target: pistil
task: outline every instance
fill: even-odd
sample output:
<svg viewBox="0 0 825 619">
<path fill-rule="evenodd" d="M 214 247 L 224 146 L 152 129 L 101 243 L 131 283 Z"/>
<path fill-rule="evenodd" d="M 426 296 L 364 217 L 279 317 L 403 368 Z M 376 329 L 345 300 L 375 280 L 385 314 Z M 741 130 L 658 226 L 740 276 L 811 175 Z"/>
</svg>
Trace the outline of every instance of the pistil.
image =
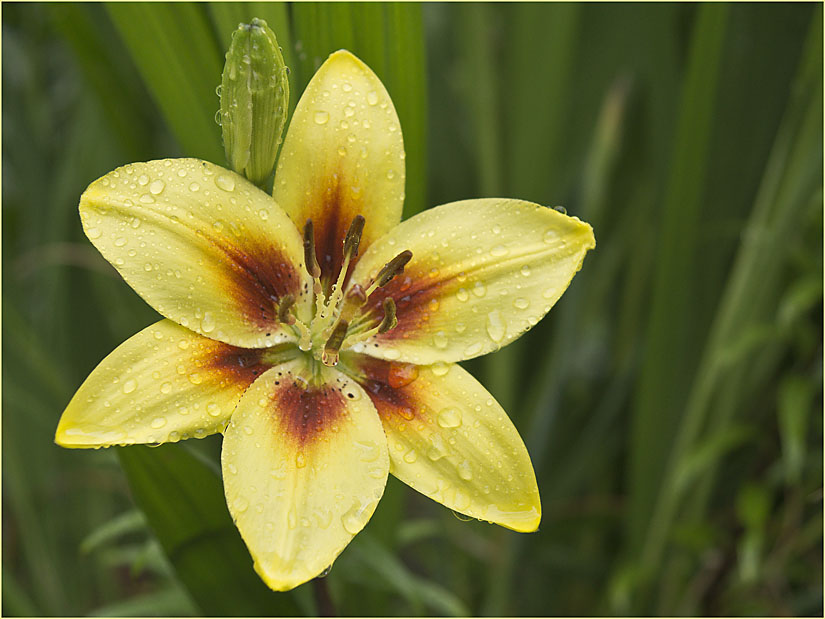
<svg viewBox="0 0 825 619">
<path fill-rule="evenodd" d="M 313 350 L 314 357 L 325 365 L 332 366 L 337 364 L 342 347 L 354 345 L 378 334 L 385 333 L 397 325 L 395 301 L 389 296 L 382 301 L 383 315 L 380 319 L 367 313 L 362 314 L 371 294 L 401 273 L 413 254 L 408 250 L 403 251 L 385 265 L 365 289 L 355 283 L 345 296 L 344 287 L 349 268 L 357 255 L 366 220 L 359 214 L 353 220 L 343 241 L 343 259 L 336 280 L 325 293 L 324 284 L 321 280 L 321 271 L 316 255 L 313 222 L 308 219 L 304 227 L 304 258 L 307 271 L 313 280 L 314 314 L 308 327 L 295 316 L 294 309 L 294 298 L 286 295 L 278 305 L 278 318 L 281 323 L 291 326 L 299 337 L 299 348 L 304 351 Z"/>
</svg>

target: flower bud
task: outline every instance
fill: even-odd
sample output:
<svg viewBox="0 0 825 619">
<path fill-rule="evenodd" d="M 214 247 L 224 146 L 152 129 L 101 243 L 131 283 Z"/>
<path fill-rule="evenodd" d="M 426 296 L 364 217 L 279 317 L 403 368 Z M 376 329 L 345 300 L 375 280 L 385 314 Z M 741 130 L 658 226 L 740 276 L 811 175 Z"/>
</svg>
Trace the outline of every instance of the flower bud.
<svg viewBox="0 0 825 619">
<path fill-rule="evenodd" d="M 250 24 L 241 24 L 233 34 L 223 73 L 220 94 L 220 117 L 224 147 L 227 159 L 232 169 L 241 174 L 257 185 L 263 185 L 273 171 L 278 147 L 286 121 L 289 91 L 286 66 L 275 36 L 264 20 L 253 18 Z"/>
</svg>

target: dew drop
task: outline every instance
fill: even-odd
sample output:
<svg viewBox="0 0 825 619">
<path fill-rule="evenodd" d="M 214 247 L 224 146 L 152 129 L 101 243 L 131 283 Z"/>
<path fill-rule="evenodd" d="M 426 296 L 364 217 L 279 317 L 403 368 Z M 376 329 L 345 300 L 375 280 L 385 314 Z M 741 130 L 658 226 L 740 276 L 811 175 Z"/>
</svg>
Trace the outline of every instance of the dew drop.
<svg viewBox="0 0 825 619">
<path fill-rule="evenodd" d="M 299 468 L 304 468 L 306 465 L 306 459 L 303 453 L 301 452 L 300 452 L 296 454 L 296 467 Z"/>
<path fill-rule="evenodd" d="M 442 350 L 447 348 L 449 342 L 445 332 L 443 331 L 438 331 L 433 337 L 433 343 L 435 347 Z"/>
<path fill-rule="evenodd" d="M 418 368 L 415 364 L 399 363 L 390 363 L 388 371 L 388 382 L 391 387 L 397 389 L 408 385 L 417 379 L 419 372 Z"/>
<path fill-rule="evenodd" d="M 485 296 L 486 292 L 486 287 L 481 281 L 477 281 L 473 287 L 472 291 L 475 296 L 480 298 Z"/>
<path fill-rule="evenodd" d="M 529 277 L 531 273 L 531 268 L 527 265 L 523 265 L 520 270 L 521 274 L 525 277 Z"/>
<path fill-rule="evenodd" d="M 497 245 L 492 248 L 490 252 L 493 257 L 502 257 L 508 255 L 509 251 L 505 246 L 501 245 Z"/>
<path fill-rule="evenodd" d="M 136 380 L 132 379 L 128 379 L 123 385 L 122 390 L 124 394 L 128 394 L 133 392 L 137 389 L 137 384 Z"/>
<path fill-rule="evenodd" d="M 149 186 L 149 190 L 151 194 L 155 195 L 159 195 L 163 191 L 165 187 L 165 182 L 159 179 L 155 179 Z"/>
<path fill-rule="evenodd" d="M 417 454 L 414 449 L 410 449 L 409 451 L 404 454 L 403 459 L 406 462 L 411 464 L 415 462 L 417 459 Z"/>
<path fill-rule="evenodd" d="M 501 233 L 501 226 L 497 225 L 494 225 L 492 228 L 492 232 L 497 235 Z"/>
<path fill-rule="evenodd" d="M 219 188 L 225 191 L 230 192 L 234 190 L 235 186 L 235 182 L 233 178 L 227 175 L 218 175 L 215 179 L 215 185 Z"/>
<path fill-rule="evenodd" d="M 92 227 L 87 230 L 87 236 L 91 239 L 96 239 L 100 237 L 102 233 L 101 233 L 100 229 L 96 227 Z"/>
<path fill-rule="evenodd" d="M 355 441 L 354 444 L 359 452 L 359 459 L 364 462 L 372 462 L 377 460 L 380 455 L 380 450 L 377 444 L 370 442 Z"/>
<path fill-rule="evenodd" d="M 246 499 L 242 497 L 237 497 L 234 501 L 232 505 L 233 509 L 236 513 L 242 513 L 246 511 L 249 507 L 249 503 Z"/>
<path fill-rule="evenodd" d="M 128 241 L 125 237 L 119 237 L 115 239 L 114 244 L 117 247 L 122 247 L 126 245 Z"/>
<path fill-rule="evenodd" d="M 316 124 L 321 125 L 326 124 L 329 120 L 329 113 L 325 111 L 317 111 L 314 116 L 314 120 Z"/>
<path fill-rule="evenodd" d="M 499 342 L 504 338 L 505 332 L 505 326 L 497 309 L 489 313 L 487 317 L 486 329 L 489 336 L 494 342 Z"/>
<path fill-rule="evenodd" d="M 144 174 L 143 174 L 138 178 L 138 182 L 141 186 L 145 186 L 149 181 L 148 177 Z"/>
<path fill-rule="evenodd" d="M 461 288 L 457 291 L 456 296 L 459 301 L 465 302 L 469 299 L 469 295 L 468 291 L 464 288 Z"/>
<path fill-rule="evenodd" d="M 191 383 L 197 385 L 201 383 L 202 381 L 202 377 L 196 372 L 192 372 L 194 373 L 189 374 L 188 378 Z"/>
<path fill-rule="evenodd" d="M 268 218 L 269 214 L 267 210 L 265 209 L 260 209 L 258 212 L 258 216 L 262 221 L 266 221 Z"/>
<path fill-rule="evenodd" d="M 480 353 L 483 347 L 479 341 L 470 345 L 465 349 L 465 353 L 468 357 L 478 355 L 476 354 Z"/>
<path fill-rule="evenodd" d="M 437 362 L 431 366 L 432 373 L 436 376 L 443 376 L 448 373 L 450 368 L 449 364 L 442 362 Z"/>
<path fill-rule="evenodd" d="M 461 414 L 456 408 L 445 408 L 438 413 L 437 418 L 438 425 L 444 428 L 454 428 L 461 425 Z"/>
<path fill-rule="evenodd" d="M 204 333 L 208 333 L 212 332 L 216 328 L 216 324 L 212 315 L 208 310 L 204 315 L 201 321 L 201 329 Z"/>
<path fill-rule="evenodd" d="M 472 469 L 468 461 L 464 460 L 463 462 L 458 465 L 458 473 L 461 479 L 466 481 L 470 481 L 473 477 Z"/>
<path fill-rule="evenodd" d="M 378 95 L 376 91 L 370 91 L 367 95 L 367 100 L 370 105 L 376 105 L 378 102 Z"/>
<path fill-rule="evenodd" d="M 160 393 L 167 394 L 171 392 L 172 387 L 171 383 L 167 382 L 165 382 L 161 385 L 160 389 Z"/>
<path fill-rule="evenodd" d="M 554 229 L 549 229 L 543 234 L 543 239 L 546 244 L 553 244 L 558 240 L 559 236 L 558 231 Z"/>
<path fill-rule="evenodd" d="M 189 190 L 192 192 L 196 192 L 200 190 L 200 185 L 196 182 L 192 182 L 189 186 Z"/>
<path fill-rule="evenodd" d="M 221 411 L 220 407 L 215 403 L 209 403 L 206 408 L 208 414 L 214 417 L 220 416 Z"/>
<path fill-rule="evenodd" d="M 349 92 L 352 91 L 352 85 L 348 82 L 344 82 L 342 86 L 342 90 L 345 92 Z"/>
<path fill-rule="evenodd" d="M 357 534 L 363 527 L 365 519 L 365 515 L 370 504 L 366 503 L 355 502 L 349 510 L 343 514 L 341 518 L 342 524 L 346 531 L 353 535 Z"/>
<path fill-rule="evenodd" d="M 155 429 L 158 429 L 164 426 L 167 422 L 166 418 L 162 417 L 156 417 L 151 423 L 151 427 Z"/>
<path fill-rule="evenodd" d="M 521 297 L 515 299 L 513 303 L 514 307 L 518 309 L 523 310 L 528 308 L 530 303 L 528 299 Z"/>
</svg>

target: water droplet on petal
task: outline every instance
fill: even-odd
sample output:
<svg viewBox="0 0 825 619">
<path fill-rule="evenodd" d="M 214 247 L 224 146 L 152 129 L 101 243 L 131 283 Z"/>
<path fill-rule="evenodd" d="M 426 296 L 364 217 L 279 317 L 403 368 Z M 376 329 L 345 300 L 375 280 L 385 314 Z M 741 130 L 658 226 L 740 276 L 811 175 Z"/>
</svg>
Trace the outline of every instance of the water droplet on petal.
<svg viewBox="0 0 825 619">
<path fill-rule="evenodd" d="M 523 310 L 528 308 L 530 303 L 528 299 L 521 297 L 515 299 L 513 303 L 514 307 L 518 309 Z"/>
<path fill-rule="evenodd" d="M 482 282 L 478 281 L 473 285 L 472 291 L 475 296 L 480 298 L 485 296 L 486 292 L 486 286 Z"/>
<path fill-rule="evenodd" d="M 94 227 L 87 229 L 87 236 L 91 239 L 96 239 L 100 237 L 102 233 L 101 232 L 99 228 Z"/>
<path fill-rule="evenodd" d="M 521 274 L 525 277 L 529 277 L 531 273 L 531 268 L 527 265 L 523 265 L 520 270 Z"/>
<path fill-rule="evenodd" d="M 124 394 L 128 394 L 133 392 L 137 389 L 137 384 L 136 380 L 132 379 L 128 379 L 123 385 L 122 390 Z"/>
<path fill-rule="evenodd" d="M 157 429 L 163 427 L 167 422 L 166 418 L 162 417 L 156 417 L 151 423 L 151 427 Z"/>
<path fill-rule="evenodd" d="M 149 190 L 153 195 L 157 195 L 161 193 L 164 189 L 165 185 L 164 181 L 157 179 L 152 182 L 149 186 Z"/>
<path fill-rule="evenodd" d="M 413 364 L 401 363 L 390 363 L 388 371 L 388 383 L 393 388 L 400 388 L 408 385 L 417 379 L 419 372 L 417 366 Z"/>
<path fill-rule="evenodd" d="M 490 252 L 493 257 L 502 257 L 508 255 L 509 251 L 505 246 L 501 245 L 497 245 L 492 248 Z"/>
<path fill-rule="evenodd" d="M 221 411 L 220 407 L 215 403 L 209 403 L 206 408 L 208 414 L 214 417 L 220 416 Z"/>
<path fill-rule="evenodd" d="M 239 497 L 234 500 L 232 505 L 233 509 L 236 513 L 242 513 L 246 511 L 249 507 L 249 503 L 244 497 Z"/>
<path fill-rule="evenodd" d="M 378 459 L 380 455 L 380 449 L 378 445 L 371 442 L 355 441 L 354 444 L 359 451 L 359 457 L 362 462 L 372 462 Z"/>
<path fill-rule="evenodd" d="M 189 185 L 189 190 L 193 192 L 195 192 L 199 191 L 200 187 L 199 183 L 193 182 Z"/>
<path fill-rule="evenodd" d="M 505 326 L 497 309 L 488 314 L 487 319 L 486 327 L 488 335 L 493 341 L 498 343 L 504 338 L 505 332 Z"/>
<path fill-rule="evenodd" d="M 321 125 L 326 124 L 329 119 L 329 113 L 325 111 L 317 111 L 314 116 L 314 120 L 316 124 Z"/>
<path fill-rule="evenodd" d="M 549 229 L 544 233 L 543 238 L 544 242 L 548 244 L 553 244 L 558 240 L 559 236 L 557 229 Z"/>
<path fill-rule="evenodd" d="M 370 91 L 367 95 L 367 100 L 370 105 L 376 105 L 378 102 L 378 95 L 376 91 Z"/>
<path fill-rule="evenodd" d="M 235 183 L 234 179 L 230 176 L 221 174 L 215 178 L 215 183 L 217 187 L 225 191 L 229 192 L 233 191 L 235 187 Z"/>
<path fill-rule="evenodd" d="M 445 408 L 438 413 L 437 418 L 438 425 L 444 428 L 454 428 L 461 425 L 461 412 L 454 408 Z"/>
<path fill-rule="evenodd" d="M 212 332 L 216 328 L 216 324 L 213 316 L 210 311 L 206 311 L 201 321 L 201 329 L 204 333 L 208 333 Z"/>
<path fill-rule="evenodd" d="M 469 461 L 465 460 L 458 465 L 458 473 L 462 480 L 468 481 L 472 479 L 473 477 L 472 469 Z"/>
<path fill-rule="evenodd" d="M 436 348 L 441 349 L 446 349 L 448 345 L 448 339 L 444 331 L 438 331 L 433 337 L 433 342 Z"/>
<path fill-rule="evenodd" d="M 459 301 L 465 302 L 469 299 L 469 295 L 468 291 L 464 288 L 461 288 L 457 291 L 456 296 Z"/>
<path fill-rule="evenodd" d="M 449 364 L 442 362 L 437 362 L 431 366 L 432 373 L 436 376 L 444 376 L 449 372 L 450 366 Z"/>
<path fill-rule="evenodd" d="M 161 385 L 160 389 L 161 393 L 166 394 L 170 393 L 172 388 L 172 387 L 171 383 L 167 382 L 165 382 Z"/>
<path fill-rule="evenodd" d="M 471 357 L 476 355 L 481 352 L 483 347 L 480 342 L 476 342 L 469 345 L 465 350 L 465 356 Z"/>
<path fill-rule="evenodd" d="M 300 452 L 296 454 L 296 467 L 298 468 L 302 468 L 306 466 L 306 459 L 303 453 L 301 452 Z"/>
</svg>

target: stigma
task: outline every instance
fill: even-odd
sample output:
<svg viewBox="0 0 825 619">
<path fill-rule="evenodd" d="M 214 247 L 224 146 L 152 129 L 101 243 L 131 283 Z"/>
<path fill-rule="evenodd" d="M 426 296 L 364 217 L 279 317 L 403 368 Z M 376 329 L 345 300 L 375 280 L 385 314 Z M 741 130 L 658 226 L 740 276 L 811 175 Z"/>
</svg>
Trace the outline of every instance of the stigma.
<svg viewBox="0 0 825 619">
<path fill-rule="evenodd" d="M 303 231 L 304 265 L 313 282 L 312 295 L 313 315 L 308 325 L 298 319 L 295 309 L 295 300 L 290 294 L 281 298 L 277 307 L 278 321 L 287 327 L 292 329 L 298 338 L 298 347 L 326 366 L 332 367 L 338 364 L 340 351 L 366 340 L 375 335 L 385 333 L 397 325 L 395 301 L 390 297 L 384 298 L 380 313 L 368 304 L 371 295 L 404 271 L 405 266 L 413 256 L 409 250 L 402 251 L 385 265 L 365 287 L 355 284 L 345 291 L 349 269 L 357 258 L 359 247 L 365 224 L 365 218 L 358 214 L 353 220 L 343 240 L 343 260 L 337 277 L 324 280 L 317 258 L 313 222 L 308 218 Z"/>
</svg>

